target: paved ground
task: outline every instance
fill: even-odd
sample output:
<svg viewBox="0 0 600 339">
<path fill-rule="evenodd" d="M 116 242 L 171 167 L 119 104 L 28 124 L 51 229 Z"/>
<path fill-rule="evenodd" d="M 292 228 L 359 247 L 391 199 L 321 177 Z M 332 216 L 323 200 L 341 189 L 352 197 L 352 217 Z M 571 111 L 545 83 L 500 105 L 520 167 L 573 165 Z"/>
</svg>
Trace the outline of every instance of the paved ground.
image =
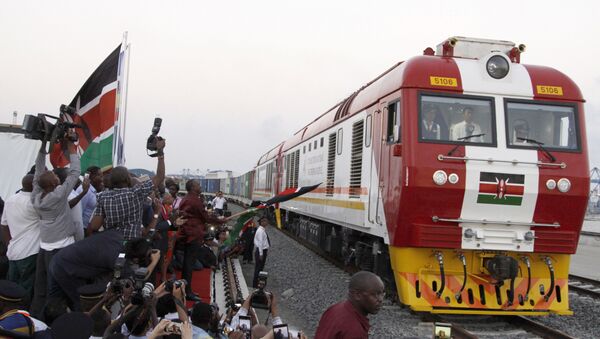
<svg viewBox="0 0 600 339">
<path fill-rule="evenodd" d="M 600 237 L 586 237 L 582 236 L 576 254 L 572 256 L 570 271 L 573 274 L 600 280 L 600 265 L 598 261 L 600 257 Z"/>
</svg>

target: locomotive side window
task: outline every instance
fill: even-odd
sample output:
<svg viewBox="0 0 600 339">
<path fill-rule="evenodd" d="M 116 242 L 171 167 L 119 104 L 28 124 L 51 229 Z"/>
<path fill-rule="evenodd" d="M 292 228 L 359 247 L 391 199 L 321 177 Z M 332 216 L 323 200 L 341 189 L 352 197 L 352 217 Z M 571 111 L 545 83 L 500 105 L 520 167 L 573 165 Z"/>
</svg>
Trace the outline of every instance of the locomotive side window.
<svg viewBox="0 0 600 339">
<path fill-rule="evenodd" d="M 505 109 L 507 126 L 506 130 L 508 146 L 522 148 L 533 147 L 538 148 L 537 142 L 542 143 L 544 148 L 560 150 L 579 150 L 579 140 L 577 124 L 574 105 L 560 105 L 537 102 L 510 101 L 506 101 Z"/>
<path fill-rule="evenodd" d="M 337 154 L 340 155 L 342 154 L 342 149 L 343 143 L 342 145 L 343 137 L 343 130 L 341 127 L 337 132 Z"/>
<path fill-rule="evenodd" d="M 492 98 L 480 98 L 463 96 L 457 97 L 453 96 L 421 95 L 419 107 L 419 136 L 421 141 L 449 143 L 465 143 L 483 145 L 496 145 L 494 107 Z"/>
<path fill-rule="evenodd" d="M 393 143 L 400 142 L 401 119 L 400 116 L 401 112 L 400 111 L 400 100 L 392 103 L 387 106 L 387 135 L 386 139 L 388 143 Z"/>
</svg>

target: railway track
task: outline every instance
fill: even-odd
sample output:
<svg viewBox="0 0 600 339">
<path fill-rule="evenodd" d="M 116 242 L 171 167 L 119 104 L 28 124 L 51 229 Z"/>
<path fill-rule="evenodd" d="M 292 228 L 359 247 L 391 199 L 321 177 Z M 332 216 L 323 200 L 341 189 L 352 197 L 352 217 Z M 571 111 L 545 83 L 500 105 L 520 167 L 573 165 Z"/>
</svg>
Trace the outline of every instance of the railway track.
<svg viewBox="0 0 600 339">
<path fill-rule="evenodd" d="M 581 231 L 581 235 L 584 236 L 596 237 L 600 237 L 600 233 L 598 232 L 585 231 Z"/>
<path fill-rule="evenodd" d="M 452 337 L 458 339 L 500 338 L 526 338 L 531 339 L 535 338 L 554 339 L 573 339 L 574 337 L 536 321 L 522 316 L 473 316 L 451 315 L 438 315 L 426 314 L 423 319 L 440 323 L 445 323 L 451 325 L 452 331 Z"/>
<path fill-rule="evenodd" d="M 592 297 L 596 299 L 600 299 L 600 281 L 584 277 L 570 274 L 569 277 L 569 289 L 577 294 L 584 295 Z"/>
</svg>

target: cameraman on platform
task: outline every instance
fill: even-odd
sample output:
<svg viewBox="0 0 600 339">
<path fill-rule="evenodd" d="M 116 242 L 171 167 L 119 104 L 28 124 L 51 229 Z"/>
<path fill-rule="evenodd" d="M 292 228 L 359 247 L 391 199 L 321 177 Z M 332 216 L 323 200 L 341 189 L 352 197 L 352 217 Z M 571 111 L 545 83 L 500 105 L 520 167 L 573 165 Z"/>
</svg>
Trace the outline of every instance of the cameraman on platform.
<svg viewBox="0 0 600 339">
<path fill-rule="evenodd" d="M 54 172 L 46 170 L 45 164 L 46 160 L 46 140 L 43 141 L 35 163 L 35 173 L 33 181 L 33 190 L 31 196 L 32 205 L 40 217 L 40 250 L 37 257 L 34 290 L 34 296 L 30 312 L 36 317 L 40 317 L 46 301 L 47 289 L 47 275 L 49 265 L 52 258 L 59 250 L 75 242 L 74 236 L 76 232 L 68 202 L 68 198 L 78 180 L 80 172 L 80 160 L 78 155 L 74 132 L 69 132 L 63 140 L 67 144 L 70 156 L 70 162 L 68 174 L 64 184 L 60 185 L 60 180 Z"/>
</svg>

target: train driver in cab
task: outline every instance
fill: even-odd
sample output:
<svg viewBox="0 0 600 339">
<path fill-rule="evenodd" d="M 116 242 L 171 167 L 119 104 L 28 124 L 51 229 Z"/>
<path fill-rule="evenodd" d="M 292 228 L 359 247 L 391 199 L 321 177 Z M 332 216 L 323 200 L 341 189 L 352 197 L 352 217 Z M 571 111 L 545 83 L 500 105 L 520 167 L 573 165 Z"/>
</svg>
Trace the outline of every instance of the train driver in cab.
<svg viewBox="0 0 600 339">
<path fill-rule="evenodd" d="M 440 125 L 435 122 L 435 120 L 439 115 L 439 108 L 434 105 L 429 105 L 424 107 L 424 113 L 422 122 L 421 131 L 422 139 L 436 140 L 440 140 L 440 131 L 441 133 Z"/>
<path fill-rule="evenodd" d="M 473 135 L 478 135 L 482 133 L 481 128 L 478 124 L 474 122 L 473 115 L 473 107 L 465 106 L 462 111 L 463 117 L 463 121 L 462 121 L 451 126 L 450 130 L 450 134 L 451 140 L 456 141 L 464 140 L 470 142 L 483 142 L 481 136 L 477 137 L 468 138 Z M 469 139 L 464 139 L 462 138 L 467 138 Z"/>
<path fill-rule="evenodd" d="M 516 119 L 513 123 L 513 132 L 512 143 L 515 144 L 527 144 L 529 143 L 525 140 L 522 139 L 528 139 L 529 137 L 529 125 L 527 121 L 528 120 L 520 119 Z"/>
</svg>

